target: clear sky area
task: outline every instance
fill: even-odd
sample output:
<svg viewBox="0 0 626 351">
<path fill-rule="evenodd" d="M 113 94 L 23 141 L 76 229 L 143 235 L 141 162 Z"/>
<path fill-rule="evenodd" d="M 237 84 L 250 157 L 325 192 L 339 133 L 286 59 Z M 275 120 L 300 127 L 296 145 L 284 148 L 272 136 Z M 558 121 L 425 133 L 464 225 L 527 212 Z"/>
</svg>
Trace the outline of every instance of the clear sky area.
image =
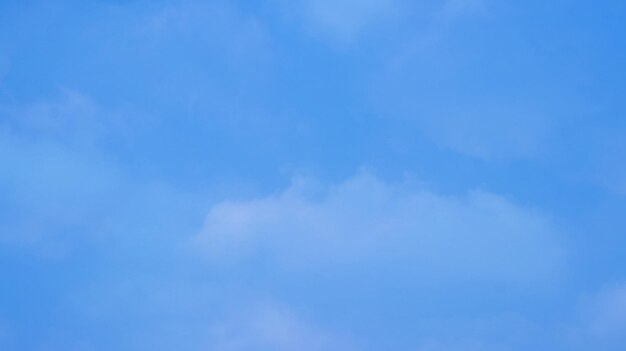
<svg viewBox="0 0 626 351">
<path fill-rule="evenodd" d="M 626 349 L 626 0 L 288 0 L 24 1 L 0 0 L 0 351 L 620 351 Z"/>
</svg>

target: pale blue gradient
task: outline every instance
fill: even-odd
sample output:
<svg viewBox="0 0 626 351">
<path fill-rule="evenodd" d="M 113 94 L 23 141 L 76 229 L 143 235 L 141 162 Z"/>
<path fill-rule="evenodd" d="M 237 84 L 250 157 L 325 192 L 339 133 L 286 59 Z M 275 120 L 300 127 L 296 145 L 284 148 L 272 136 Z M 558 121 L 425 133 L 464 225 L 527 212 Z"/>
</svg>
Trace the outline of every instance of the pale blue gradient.
<svg viewBox="0 0 626 351">
<path fill-rule="evenodd" d="M 423 0 L 77 1 L 4 1 L 0 1 L 0 350 L 26 350 L 395 351 L 622 350 L 626 342 L 626 2 L 620 1 Z"/>
</svg>

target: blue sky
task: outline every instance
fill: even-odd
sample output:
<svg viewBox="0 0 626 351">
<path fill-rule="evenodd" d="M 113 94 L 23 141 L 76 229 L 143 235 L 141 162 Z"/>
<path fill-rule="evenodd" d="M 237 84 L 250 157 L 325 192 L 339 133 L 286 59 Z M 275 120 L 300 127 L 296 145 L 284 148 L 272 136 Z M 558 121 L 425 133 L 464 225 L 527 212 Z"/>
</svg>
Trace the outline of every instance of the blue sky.
<svg viewBox="0 0 626 351">
<path fill-rule="evenodd" d="M 622 350 L 626 342 L 626 144 L 626 3 L 622 1 L 448 0 L 53 1 L 4 1 L 0 2 L 0 350 L 15 350 L 410 351 Z"/>
</svg>

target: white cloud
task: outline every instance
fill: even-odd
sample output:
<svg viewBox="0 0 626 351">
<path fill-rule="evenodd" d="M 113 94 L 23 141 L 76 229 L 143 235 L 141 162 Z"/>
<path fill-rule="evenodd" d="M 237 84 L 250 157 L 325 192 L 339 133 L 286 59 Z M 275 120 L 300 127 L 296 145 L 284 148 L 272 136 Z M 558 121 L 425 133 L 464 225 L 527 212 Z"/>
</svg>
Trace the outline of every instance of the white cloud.
<svg viewBox="0 0 626 351">
<path fill-rule="evenodd" d="M 208 214 L 202 231 L 195 239 L 195 243 L 204 249 L 209 257 L 217 262 L 237 263 L 259 254 L 281 265 L 294 268 L 319 269 L 340 269 L 355 263 L 388 264 L 401 265 L 417 275 L 446 280 L 479 282 L 484 281 L 509 284 L 531 284 L 554 278 L 558 273 L 563 253 L 554 227 L 550 220 L 535 211 L 521 207 L 499 196 L 481 191 L 475 191 L 459 197 L 442 195 L 408 184 L 387 184 L 366 173 L 362 173 L 340 184 L 330 187 L 322 192 L 311 192 L 306 183 L 298 182 L 278 194 L 248 201 L 217 203 Z"/>
<path fill-rule="evenodd" d="M 229 318 L 212 326 L 210 334 L 210 350 L 220 351 L 269 350 L 276 351 L 318 351 L 322 350 L 331 351 L 348 351 L 353 349 L 347 341 L 300 318 L 291 311 L 283 307 L 272 304 L 262 304 L 249 307 L 244 311 L 234 314 Z"/>
</svg>

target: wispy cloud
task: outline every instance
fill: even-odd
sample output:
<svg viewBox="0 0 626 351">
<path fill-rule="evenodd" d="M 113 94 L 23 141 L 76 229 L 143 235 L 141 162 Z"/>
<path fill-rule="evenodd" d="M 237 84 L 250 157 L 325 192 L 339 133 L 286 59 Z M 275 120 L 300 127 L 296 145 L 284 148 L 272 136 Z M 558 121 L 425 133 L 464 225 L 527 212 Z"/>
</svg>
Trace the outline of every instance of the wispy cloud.
<svg viewBox="0 0 626 351">
<path fill-rule="evenodd" d="M 440 146 L 462 154 L 487 160 L 500 159 L 539 159 L 549 152 L 550 138 L 554 122 L 543 112 L 529 105 L 523 106 L 519 104 L 492 101 L 478 102 L 460 103 L 454 107 L 435 108 L 424 115 L 417 124 L 432 141 Z"/>
<path fill-rule="evenodd" d="M 213 260 L 236 262 L 257 255 L 268 256 L 280 264 L 321 269 L 341 269 L 342 265 L 357 262 L 395 262 L 410 266 L 416 275 L 426 274 L 437 280 L 457 280 L 486 281 L 509 284 L 524 284 L 548 281 L 558 274 L 563 252 L 556 229 L 548 218 L 535 211 L 521 207 L 499 196 L 481 191 L 475 191 L 463 196 L 446 196 L 405 184 L 387 184 L 367 173 L 363 173 L 312 196 L 298 183 L 275 195 L 248 201 L 234 202 L 225 201 L 214 206 L 207 216 L 204 228 L 195 240 Z"/>
<path fill-rule="evenodd" d="M 95 147 L 105 128 L 100 117 L 100 111 L 91 100 L 77 92 L 65 91 L 59 98 L 17 106 L 2 106 L 5 118 L 0 124 L 0 161 L 5 169 L 0 176 L 0 186 L 13 215 L 1 217 L 6 230 L 0 235 L 0 242 L 31 243 L 43 246 L 55 241 L 62 232 L 80 229 L 98 217 L 98 212 L 112 202 L 111 190 L 123 185 L 119 169 L 115 164 L 105 160 Z"/>
<path fill-rule="evenodd" d="M 0 346 L 4 349 L 12 349 L 11 342 L 11 334 L 9 326 L 1 319 L 0 320 Z"/>
<path fill-rule="evenodd" d="M 271 3 L 284 10 L 291 19 L 297 19 L 304 24 L 304 29 L 330 43 L 337 45 L 345 45 L 354 44 L 370 34 L 374 33 L 386 28 L 392 28 L 405 21 L 422 22 L 420 27 L 440 26 L 442 21 L 449 21 L 470 14 L 483 12 L 486 8 L 485 2 L 481 0 L 454 0 L 413 3 L 402 0 L 349 0 L 345 1 L 317 0 L 306 0 L 288 1 L 275 0 Z"/>
<path fill-rule="evenodd" d="M 441 9 L 441 15 L 450 18 L 454 18 L 456 17 L 474 13 L 480 13 L 486 10 L 486 0 L 447 0 L 444 4 Z"/>
<path fill-rule="evenodd" d="M 620 341 L 626 341 L 626 284 L 615 285 L 601 291 L 588 301 L 587 311 L 588 315 L 588 325 L 589 331 L 593 337 L 603 340 Z"/>
<path fill-rule="evenodd" d="M 292 17 L 299 18 L 304 24 L 304 29 L 333 44 L 351 44 L 376 27 L 394 20 L 401 12 L 403 1 L 395 0 L 351 0 L 343 1 L 321 0 L 300 0 L 291 2 L 283 1 L 275 1 Z"/>
<path fill-rule="evenodd" d="M 622 282 L 606 285 L 580 294 L 578 304 L 572 304 L 568 319 L 561 321 L 556 337 L 566 350 L 585 350 L 594 349 L 612 351 L 622 350 L 626 340 L 626 285 Z"/>
<path fill-rule="evenodd" d="M 25 138 L 36 141 L 47 141 L 67 145 L 79 146 L 78 144 L 85 146 L 94 142 L 96 138 L 102 137 L 107 128 L 111 126 L 112 116 L 104 117 L 102 111 L 93 100 L 77 91 L 63 88 L 56 96 L 18 105 L 5 104 L 0 106 L 0 110 L 5 116 L 5 120 L 0 125 L 6 131 Z"/>
<path fill-rule="evenodd" d="M 245 15 L 235 6 L 230 6 L 224 3 L 216 2 L 186 1 L 187 2 L 162 3 L 140 10 L 136 20 L 127 23 L 128 34 L 135 36 L 139 39 L 147 39 L 150 44 L 156 44 L 164 42 L 194 39 L 190 44 L 205 46 L 209 49 L 233 60 L 258 59 L 260 55 L 266 54 L 269 37 L 263 22 L 258 18 L 251 15 Z"/>
<path fill-rule="evenodd" d="M 0 233 L 0 244 L 16 248 L 23 247 L 45 257 L 61 258 L 70 247 L 86 242 L 114 236 L 133 227 L 142 227 L 145 223 L 139 220 L 158 207 L 179 206 L 181 193 L 157 179 L 148 179 L 131 175 L 128 169 L 107 146 L 114 144 L 112 135 L 119 136 L 124 133 L 123 116 L 114 111 L 104 109 L 89 97 L 76 91 L 65 90 L 58 96 L 20 105 L 10 104 L 0 105 L 0 111 L 4 118 L 0 123 L 0 191 L 3 195 L 0 205 L 3 209 L 0 214 L 0 223 L 4 229 Z"/>
<path fill-rule="evenodd" d="M 229 317 L 212 325 L 210 329 L 210 349 L 217 351 L 272 350 L 277 351 L 289 351 L 293 350 L 312 351 L 326 350 L 331 351 L 348 351 L 354 349 L 343 337 L 339 337 L 315 325 L 300 318 L 292 311 L 283 306 L 274 304 L 255 304 L 234 313 Z"/>
</svg>

